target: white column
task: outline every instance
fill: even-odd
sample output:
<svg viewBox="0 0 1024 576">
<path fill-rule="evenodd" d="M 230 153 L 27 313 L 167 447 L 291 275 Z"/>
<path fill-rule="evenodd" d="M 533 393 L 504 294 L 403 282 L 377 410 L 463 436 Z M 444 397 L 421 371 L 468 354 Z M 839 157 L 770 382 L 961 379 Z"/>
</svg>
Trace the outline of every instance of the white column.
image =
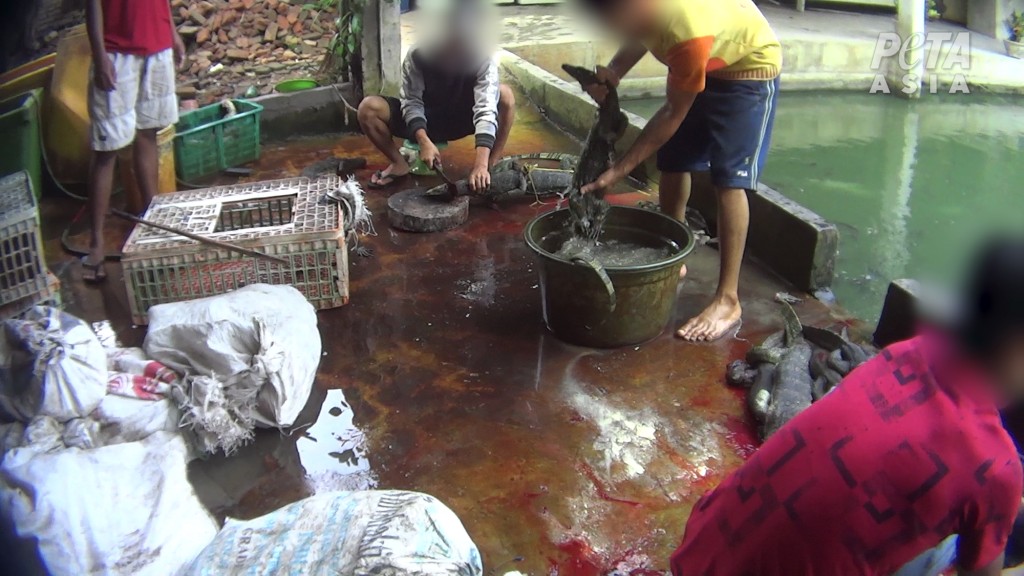
<svg viewBox="0 0 1024 576">
<path fill-rule="evenodd" d="M 397 96 L 401 81 L 401 46 L 400 5 L 398 0 L 367 0 L 364 7 L 363 16 L 362 48 L 364 93 L 368 95 L 383 94 Z"/>
<path fill-rule="evenodd" d="M 897 33 L 901 40 L 902 50 L 889 59 L 889 85 L 895 88 L 892 93 L 909 98 L 919 98 L 921 93 L 921 86 L 925 73 L 925 52 L 924 37 L 926 21 L 925 14 L 926 0 L 897 0 Z M 903 90 L 907 85 L 910 74 L 916 79 L 916 88 L 909 93 Z"/>
</svg>

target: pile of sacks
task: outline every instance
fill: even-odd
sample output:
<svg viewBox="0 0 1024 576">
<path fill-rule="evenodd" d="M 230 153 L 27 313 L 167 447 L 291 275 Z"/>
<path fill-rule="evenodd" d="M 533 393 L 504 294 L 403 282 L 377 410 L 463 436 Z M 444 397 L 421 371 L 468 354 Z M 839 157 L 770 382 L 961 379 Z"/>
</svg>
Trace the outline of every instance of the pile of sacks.
<svg viewBox="0 0 1024 576">
<path fill-rule="evenodd" d="M 22 570 L 33 570 L 36 554 L 53 574 L 115 573 L 120 574 L 170 574 L 200 553 L 216 534 L 218 526 L 197 498 L 187 479 L 186 468 L 192 454 L 183 436 L 178 433 L 178 409 L 165 394 L 180 382 L 177 375 L 157 362 L 147 360 L 141 350 L 105 350 L 87 323 L 55 308 L 35 307 L 20 319 L 4 321 L 0 338 L 0 422 L 0 482 L 0 513 L 24 539 L 13 564 Z"/>
<path fill-rule="evenodd" d="M 0 424 L 0 452 L 33 443 L 22 438 L 27 430 L 52 430 L 62 447 L 95 448 L 110 444 L 141 440 L 156 431 L 183 431 L 202 453 L 231 452 L 252 439 L 255 426 L 286 428 L 292 426 L 310 395 L 322 351 L 314 307 L 293 287 L 256 284 L 221 296 L 152 307 L 144 349 L 104 349 L 88 324 L 55 308 L 37 307 L 21 318 L 4 322 L 0 345 Z"/>
<path fill-rule="evenodd" d="M 219 528 L 198 499 L 185 473 L 188 462 L 199 454 L 233 450 L 251 439 L 256 425 L 291 427 L 309 396 L 322 350 L 314 309 L 298 291 L 288 286 L 253 285 L 218 297 L 153 307 L 144 349 L 105 349 L 88 324 L 56 308 L 38 307 L 0 326 L 0 511 L 22 537 L 35 537 L 39 556 L 50 573 L 171 574 L 187 564 L 212 541 Z"/>
<path fill-rule="evenodd" d="M 452 511 L 429 495 L 396 491 L 331 492 L 317 495 L 246 523 L 229 519 L 222 530 L 200 501 L 187 477 L 187 464 L 201 452 L 230 451 L 252 438 L 254 426 L 291 427 L 309 397 L 322 349 L 313 308 L 296 289 L 286 286 L 253 285 L 222 296 L 152 307 L 144 349 L 104 349 L 87 323 L 55 308 L 37 307 L 20 318 L 0 323 L 0 525 L 20 538 L 12 550 L 0 550 L 5 570 L 20 573 L 143 575 L 198 574 L 376 573 L 478 575 L 483 573 L 478 550 Z"/>
</svg>

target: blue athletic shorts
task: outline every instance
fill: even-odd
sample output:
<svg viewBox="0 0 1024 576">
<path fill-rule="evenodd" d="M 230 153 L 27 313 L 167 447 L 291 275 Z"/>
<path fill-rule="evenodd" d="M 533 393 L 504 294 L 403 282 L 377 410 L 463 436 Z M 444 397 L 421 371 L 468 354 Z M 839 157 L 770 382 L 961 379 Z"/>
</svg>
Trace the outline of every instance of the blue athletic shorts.
<svg viewBox="0 0 1024 576">
<path fill-rule="evenodd" d="M 691 109 L 675 134 L 657 153 L 657 166 L 661 172 L 697 172 L 710 170 L 714 186 L 721 188 L 755 189 L 767 155 L 775 113 L 778 78 L 771 80 L 726 80 L 707 77 L 705 91 L 698 94 Z"/>
</svg>

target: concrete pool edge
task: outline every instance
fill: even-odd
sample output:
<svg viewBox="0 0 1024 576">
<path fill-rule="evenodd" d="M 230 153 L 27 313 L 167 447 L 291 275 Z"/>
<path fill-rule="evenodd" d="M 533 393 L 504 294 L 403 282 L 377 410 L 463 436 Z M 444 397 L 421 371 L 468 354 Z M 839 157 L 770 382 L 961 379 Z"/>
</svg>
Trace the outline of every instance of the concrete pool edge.
<svg viewBox="0 0 1024 576">
<path fill-rule="evenodd" d="M 346 109 L 342 98 L 352 106 L 359 106 L 351 83 L 329 85 L 291 93 L 274 93 L 250 99 L 263 107 L 260 122 L 261 140 L 264 142 L 274 140 L 283 140 L 299 136 L 307 136 L 358 131 L 359 127 L 355 112 Z"/>
<path fill-rule="evenodd" d="M 892 31 L 880 28 L 869 34 L 862 32 L 849 36 L 842 35 L 825 37 L 822 32 L 794 30 L 787 26 L 779 34 L 783 49 L 783 68 L 780 91 L 857 91 L 867 93 L 877 89 L 878 76 L 884 76 L 887 90 L 898 95 L 903 87 L 904 69 L 895 59 L 876 57 L 879 34 Z M 1009 57 L 1000 49 L 994 49 L 995 41 L 978 40 L 979 46 L 970 46 L 966 64 L 957 63 L 952 57 L 954 52 L 949 45 L 927 46 L 923 57 L 927 66 L 921 71 L 922 95 L 951 93 L 951 89 L 962 91 L 964 81 L 970 92 L 1005 95 L 1024 95 L 1024 61 Z M 600 39 L 578 38 L 553 42 L 508 44 L 505 50 L 565 80 L 558 67 L 563 60 L 587 67 L 605 63 L 615 53 L 615 43 Z M 620 86 L 620 95 L 630 99 L 664 95 L 664 66 L 648 55 L 641 60 Z M 929 23 L 931 30 L 952 36 L 965 30 L 946 23 Z"/>
<path fill-rule="evenodd" d="M 758 190 L 750 196 L 751 224 L 748 239 L 748 253 L 798 289 L 810 292 L 829 288 L 834 278 L 839 238 L 837 227 L 812 211 L 787 198 L 783 194 L 761 184 Z M 503 69 L 542 110 L 551 121 L 578 137 L 585 137 L 593 123 L 596 106 L 577 85 L 565 81 L 511 52 L 500 51 L 500 61 Z M 702 213 L 713 227 L 717 210 L 714 192 L 707 178 L 695 178 L 690 204 Z M 626 111 L 629 125 L 620 147 L 628 146 L 636 139 L 646 122 L 643 118 Z M 658 172 L 652 158 L 633 174 L 644 181 L 657 181 Z"/>
</svg>

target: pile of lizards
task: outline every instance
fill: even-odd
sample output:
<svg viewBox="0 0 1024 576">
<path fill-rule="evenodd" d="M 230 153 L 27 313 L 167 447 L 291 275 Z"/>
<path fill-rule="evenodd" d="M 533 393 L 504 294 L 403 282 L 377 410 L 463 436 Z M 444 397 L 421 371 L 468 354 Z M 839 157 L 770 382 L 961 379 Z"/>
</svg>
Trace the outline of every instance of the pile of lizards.
<svg viewBox="0 0 1024 576">
<path fill-rule="evenodd" d="M 825 329 L 802 325 L 791 305 L 783 298 L 779 298 L 785 329 L 771 335 L 749 351 L 744 360 L 736 360 L 728 365 L 726 379 L 731 386 L 749 388 L 747 399 L 748 407 L 759 424 L 762 439 L 766 439 L 792 418 L 828 393 L 850 372 L 876 354 L 876 349 L 851 342 L 847 336 Z"/>
</svg>

